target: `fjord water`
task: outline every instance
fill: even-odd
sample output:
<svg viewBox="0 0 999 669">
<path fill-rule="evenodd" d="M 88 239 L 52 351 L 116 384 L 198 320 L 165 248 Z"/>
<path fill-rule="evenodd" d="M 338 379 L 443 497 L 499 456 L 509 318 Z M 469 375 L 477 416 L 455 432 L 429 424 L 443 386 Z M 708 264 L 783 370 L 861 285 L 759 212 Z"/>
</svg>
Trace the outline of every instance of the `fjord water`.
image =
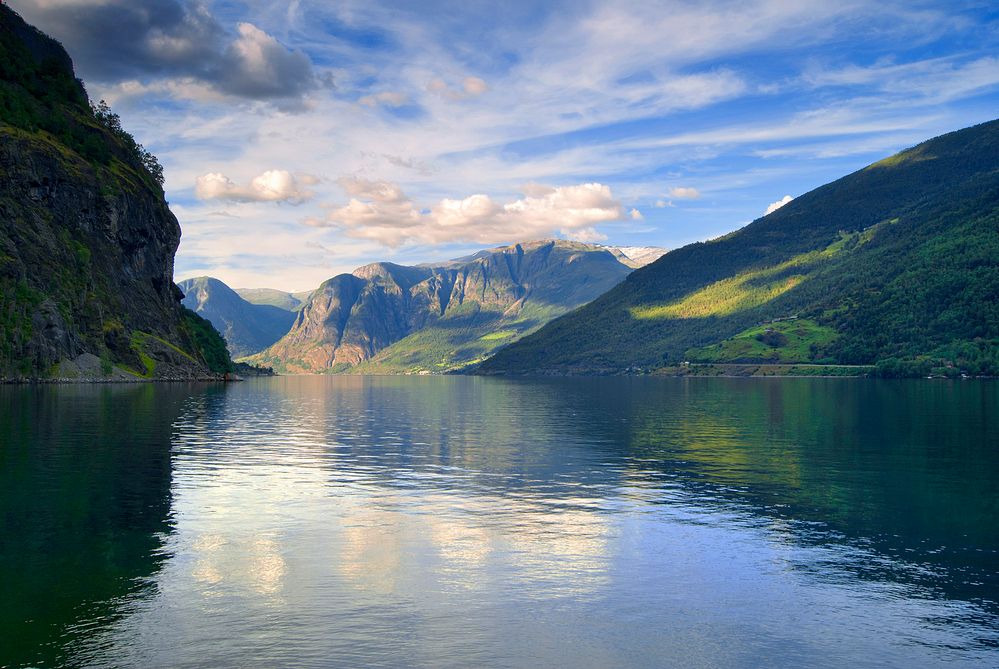
<svg viewBox="0 0 999 669">
<path fill-rule="evenodd" d="M 673 379 L 627 378 L 539 380 L 447 377 L 283 377 L 236 384 L 0 387 L 0 666 L 163 667 L 393 666 L 982 667 L 999 665 L 999 386 L 991 382 L 884 381 L 839 379 Z"/>
</svg>

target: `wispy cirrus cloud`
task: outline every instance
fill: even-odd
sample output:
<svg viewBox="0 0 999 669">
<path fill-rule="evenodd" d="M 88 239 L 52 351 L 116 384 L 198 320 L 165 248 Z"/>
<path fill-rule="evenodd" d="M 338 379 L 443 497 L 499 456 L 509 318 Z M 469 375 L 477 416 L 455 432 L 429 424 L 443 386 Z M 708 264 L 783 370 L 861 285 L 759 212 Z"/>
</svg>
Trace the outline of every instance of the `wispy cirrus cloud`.
<svg viewBox="0 0 999 669">
<path fill-rule="evenodd" d="M 487 4 L 373 0 L 199 3 L 195 0 L 14 0 L 15 7 L 65 42 L 93 94 L 111 99 L 127 127 L 166 165 L 168 199 L 177 205 L 184 231 L 177 268 L 252 266 L 279 285 L 301 287 L 302 280 L 387 257 L 416 261 L 448 257 L 476 244 L 516 241 L 514 234 L 611 236 L 619 244 L 669 246 L 719 235 L 752 218 L 781 193 L 802 193 L 922 139 L 996 116 L 999 37 L 996 15 L 977 0 L 857 0 L 820 4 L 804 0 L 749 0 L 507 3 L 500 12 Z M 518 190 L 527 183 L 605 186 L 618 206 L 596 207 L 601 223 L 556 226 L 537 201 L 518 214 L 507 205 L 546 197 Z M 334 181 L 274 188 L 267 197 L 251 185 L 261 166 L 281 166 L 290 174 L 348 174 L 397 187 L 400 201 L 381 201 L 364 191 L 343 193 Z M 302 209 L 274 208 L 273 202 L 300 202 Z M 281 244 L 258 243 L 258 235 L 273 235 Z M 303 228 L 303 215 L 326 227 Z M 217 178 L 198 189 L 197 180 L 210 174 Z M 112 33 L 121 43 L 98 44 Z M 220 206 L 234 219 L 214 216 Z"/>
<path fill-rule="evenodd" d="M 375 107 L 380 105 L 392 107 L 399 107 L 405 105 L 411 101 L 407 94 L 396 91 L 384 91 L 377 93 L 363 96 L 358 100 L 359 104 L 371 107 Z"/>
<path fill-rule="evenodd" d="M 871 87 L 884 94 L 901 98 L 910 103 L 915 100 L 923 104 L 938 104 L 988 90 L 999 86 L 999 58 L 992 56 L 969 59 L 960 59 L 953 57 L 934 58 L 903 63 L 891 62 L 881 62 L 867 66 L 852 64 L 837 68 L 822 68 L 812 67 L 803 74 L 802 81 L 813 88 L 823 88 L 837 86 L 857 88 Z"/>
<path fill-rule="evenodd" d="M 684 199 L 695 200 L 700 198 L 701 194 L 699 190 L 693 187 L 671 187 L 669 190 L 669 197 L 676 199 Z"/>
<path fill-rule="evenodd" d="M 459 101 L 477 97 L 488 91 L 489 87 L 483 79 L 473 76 L 467 76 L 462 81 L 460 86 L 452 86 L 440 78 L 433 79 L 427 86 L 427 91 L 444 99 L 451 101 Z"/>
</svg>

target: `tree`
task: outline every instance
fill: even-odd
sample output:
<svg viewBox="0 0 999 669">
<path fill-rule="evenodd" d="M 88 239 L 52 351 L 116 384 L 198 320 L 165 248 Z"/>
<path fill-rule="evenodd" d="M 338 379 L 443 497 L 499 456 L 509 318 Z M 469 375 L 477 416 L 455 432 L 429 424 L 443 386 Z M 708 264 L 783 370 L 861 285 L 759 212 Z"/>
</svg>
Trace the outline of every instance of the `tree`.
<svg viewBox="0 0 999 669">
<path fill-rule="evenodd" d="M 122 128 L 120 117 L 110 109 L 110 105 L 103 98 L 95 105 L 91 104 L 95 119 L 114 136 L 120 140 L 161 188 L 164 182 L 164 175 L 163 168 L 156 156 L 144 148 L 141 144 L 137 143 L 133 136 Z"/>
</svg>

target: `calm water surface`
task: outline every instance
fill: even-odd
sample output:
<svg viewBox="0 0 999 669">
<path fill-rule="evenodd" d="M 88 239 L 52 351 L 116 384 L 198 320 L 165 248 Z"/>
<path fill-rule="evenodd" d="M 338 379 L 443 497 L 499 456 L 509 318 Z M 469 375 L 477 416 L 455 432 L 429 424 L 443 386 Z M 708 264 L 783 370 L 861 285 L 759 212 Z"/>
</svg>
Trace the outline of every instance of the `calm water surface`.
<svg viewBox="0 0 999 669">
<path fill-rule="evenodd" d="M 256 380 L 234 385 L 0 387 L 0 667 L 632 667 L 999 667 L 999 384 L 988 382 L 666 379 L 503 380 L 453 377 L 403 378 L 300 377 Z"/>
</svg>

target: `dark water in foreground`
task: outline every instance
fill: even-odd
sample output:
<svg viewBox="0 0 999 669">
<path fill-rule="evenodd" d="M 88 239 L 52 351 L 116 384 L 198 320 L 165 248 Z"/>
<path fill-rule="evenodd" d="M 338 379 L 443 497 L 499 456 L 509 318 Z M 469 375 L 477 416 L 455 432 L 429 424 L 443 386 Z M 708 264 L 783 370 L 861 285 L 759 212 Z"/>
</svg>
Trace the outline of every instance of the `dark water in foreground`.
<svg viewBox="0 0 999 669">
<path fill-rule="evenodd" d="M 999 384 L 988 382 L 887 382 L 839 379 L 599 379 L 536 381 L 465 378 L 306 378 L 265 379 L 227 386 L 0 387 L 0 666 L 173 667 L 324 667 L 329 666 L 564 667 L 999 667 Z"/>
</svg>

